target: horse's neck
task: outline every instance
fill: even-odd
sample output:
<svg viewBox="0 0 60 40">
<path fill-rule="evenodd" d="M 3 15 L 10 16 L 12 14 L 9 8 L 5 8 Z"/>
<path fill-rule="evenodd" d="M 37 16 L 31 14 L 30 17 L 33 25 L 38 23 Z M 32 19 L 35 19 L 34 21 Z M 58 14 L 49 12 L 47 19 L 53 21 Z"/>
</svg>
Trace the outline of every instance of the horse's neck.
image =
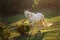
<svg viewBox="0 0 60 40">
<path fill-rule="evenodd" d="M 29 16 L 28 14 L 29 18 L 30 18 L 35 15 L 33 14 L 35 13 L 33 13 L 29 11 L 25 12 L 29 14 Z"/>
</svg>

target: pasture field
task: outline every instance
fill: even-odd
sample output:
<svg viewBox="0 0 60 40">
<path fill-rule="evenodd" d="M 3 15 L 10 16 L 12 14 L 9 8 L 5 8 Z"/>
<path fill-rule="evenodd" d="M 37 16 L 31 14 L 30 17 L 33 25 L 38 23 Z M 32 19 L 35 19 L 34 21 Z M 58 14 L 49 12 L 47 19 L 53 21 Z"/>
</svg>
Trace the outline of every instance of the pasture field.
<svg viewBox="0 0 60 40">
<path fill-rule="evenodd" d="M 44 30 L 41 30 L 42 33 L 40 34 L 41 33 L 37 33 L 37 28 L 35 26 L 34 31 L 32 34 L 36 36 L 31 36 L 29 39 L 29 36 L 25 35 L 21 36 L 20 33 L 16 32 L 17 31 L 12 31 L 10 37 L 8 38 L 14 38 L 14 40 L 60 40 L 60 14 L 59 16 L 60 11 L 59 13 L 60 9 L 59 11 L 50 11 L 46 10 L 49 12 L 44 11 L 46 12 L 43 12 L 46 18 L 45 19 L 47 22 L 52 23 L 53 23 L 53 25 L 49 27 L 45 27 Z M 24 25 L 28 25 L 29 24 L 27 20 L 23 22 L 25 23 L 22 23 L 22 21 L 23 21 L 25 17 L 24 14 L 20 14 L 22 15 L 18 15 L 12 16 L 8 18 L 4 19 L 4 21 L 6 21 L 9 27 L 10 25 L 14 26 L 19 25 L 17 26 L 24 24 Z M 58 13 L 58 14 L 57 15 L 57 13 Z"/>
<path fill-rule="evenodd" d="M 35 34 L 37 31 L 36 32 L 37 29 L 34 30 L 34 32 L 35 36 L 30 37 L 31 40 L 60 40 L 60 16 L 55 16 L 57 17 L 51 17 L 53 18 L 46 19 L 46 21 L 54 23 L 53 24 L 53 25 L 49 27 L 47 27 L 43 30 L 41 30 L 42 34 L 39 33 Z M 19 36 L 15 39 L 18 40 L 27 40 L 28 37 L 28 40 L 29 40 L 29 37 L 23 36 Z M 19 22 L 19 21 L 18 20 L 18 22 Z M 38 35 L 39 35 L 39 36 L 38 37 Z"/>
</svg>

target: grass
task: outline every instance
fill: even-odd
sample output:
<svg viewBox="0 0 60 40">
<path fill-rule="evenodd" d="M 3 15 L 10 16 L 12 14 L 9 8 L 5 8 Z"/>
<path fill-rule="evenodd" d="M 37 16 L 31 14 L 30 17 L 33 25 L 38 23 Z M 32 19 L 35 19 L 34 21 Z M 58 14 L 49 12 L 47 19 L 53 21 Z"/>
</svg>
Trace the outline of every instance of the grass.
<svg viewBox="0 0 60 40">
<path fill-rule="evenodd" d="M 42 34 L 41 36 L 40 33 L 35 33 L 38 31 L 36 31 L 37 29 L 35 27 L 34 32 L 35 36 L 30 37 L 31 40 L 60 40 L 60 16 L 55 16 L 57 17 L 53 17 L 45 20 L 48 22 L 52 22 L 54 24 L 50 27 L 47 27 L 43 30 L 41 30 Z M 28 37 L 28 40 L 29 40 L 29 37 L 25 36 L 19 36 L 15 39 L 18 40 L 26 40 Z M 20 21 L 16 21 L 18 22 L 12 23 L 13 25 L 20 24 L 22 22 Z M 28 21 L 26 21 L 25 24 L 28 24 Z M 39 34 L 39 36 L 37 35 Z"/>
<path fill-rule="evenodd" d="M 55 12 L 52 11 L 52 12 L 51 11 L 45 12 L 45 14 L 47 17 L 45 20 L 50 23 L 50 22 L 54 24 L 51 26 L 50 27 L 46 27 L 44 30 L 41 30 L 42 34 L 39 33 L 37 33 L 37 28 L 36 27 L 34 28 L 34 32 L 32 34 L 34 34 L 35 35 L 30 37 L 29 36 L 25 35 L 22 36 L 18 33 L 17 32 L 11 32 L 10 38 L 13 38 L 16 37 L 15 40 L 27 40 L 27 39 L 30 40 L 31 39 L 31 40 L 60 40 L 60 16 L 57 15 L 57 14 L 52 14 L 55 13 Z M 11 17 L 5 19 L 5 21 L 8 20 L 7 23 L 10 23 L 9 25 L 14 26 L 18 25 L 19 26 L 19 25 L 22 25 L 22 22 L 23 20 L 21 20 L 21 17 L 22 19 L 24 18 L 23 14 L 22 15 L 18 15 L 17 16 L 15 15 L 15 16 L 11 16 Z M 27 20 L 23 23 L 27 25 L 27 24 L 29 24 Z M 47 13 L 49 13 L 48 15 Z M 53 15 L 55 15 L 54 17 Z M 14 17 L 16 17 L 15 19 Z M 50 14 L 50 13 L 52 13 Z M 56 13 L 57 13 L 57 12 Z M 49 15 L 50 15 L 50 16 Z M 56 15 L 57 15 L 57 16 Z M 48 16 L 49 16 L 49 17 Z M 14 19 L 14 20 L 13 20 Z"/>
<path fill-rule="evenodd" d="M 16 15 L 10 16 L 2 19 L 5 23 L 9 24 L 13 22 L 15 22 L 19 20 L 21 20 L 25 18 L 24 14 L 18 14 Z"/>
</svg>

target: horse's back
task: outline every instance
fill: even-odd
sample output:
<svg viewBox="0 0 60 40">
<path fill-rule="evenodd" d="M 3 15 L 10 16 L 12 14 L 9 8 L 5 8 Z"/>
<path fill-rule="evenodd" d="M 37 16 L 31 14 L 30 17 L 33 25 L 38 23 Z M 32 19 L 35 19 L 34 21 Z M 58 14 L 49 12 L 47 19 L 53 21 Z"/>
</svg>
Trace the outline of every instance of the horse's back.
<svg viewBox="0 0 60 40">
<path fill-rule="evenodd" d="M 44 17 L 45 16 L 41 13 L 37 13 L 36 16 L 38 19 L 42 20 Z"/>
<path fill-rule="evenodd" d="M 37 13 L 38 16 L 45 16 L 41 13 Z"/>
</svg>

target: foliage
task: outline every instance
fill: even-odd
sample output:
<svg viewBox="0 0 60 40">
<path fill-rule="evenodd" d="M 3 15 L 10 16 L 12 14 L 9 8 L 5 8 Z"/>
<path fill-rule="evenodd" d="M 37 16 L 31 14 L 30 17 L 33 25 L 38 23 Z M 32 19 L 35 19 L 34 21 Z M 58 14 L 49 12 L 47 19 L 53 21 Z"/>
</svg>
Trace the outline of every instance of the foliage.
<svg viewBox="0 0 60 40">
<path fill-rule="evenodd" d="M 0 0 L 0 9 L 1 7 L 0 11 L 2 11 L 0 13 L 3 14 L 1 15 L 6 17 L 10 15 L 8 14 L 13 15 L 19 13 L 17 14 L 21 13 L 19 14 L 23 13 L 24 9 L 30 9 L 30 7 L 32 11 L 33 9 L 32 5 L 33 6 L 34 4 L 34 9 L 39 9 L 39 10 L 47 8 L 59 9 L 60 7 L 59 1 L 60 1 L 60 0 L 4 0 Z"/>
<path fill-rule="evenodd" d="M 24 24 L 20 25 L 17 29 L 17 33 L 18 32 L 22 35 L 27 35 L 29 31 L 30 30 L 29 25 L 25 25 Z"/>
<path fill-rule="evenodd" d="M 53 32 L 55 32 L 56 33 L 57 32 L 57 34 L 59 35 L 60 38 L 60 35 L 59 35 L 60 34 L 60 32 L 59 32 L 60 21 L 57 20 L 60 19 L 60 17 L 57 17 L 57 16 L 60 16 L 60 0 L 0 0 L 0 14 L 1 15 L 0 18 L 1 18 L 0 20 L 6 23 L 7 22 L 7 24 L 11 22 L 14 22 L 14 23 L 19 20 L 22 19 L 25 17 L 23 16 L 24 14 L 23 13 L 24 13 L 24 9 L 30 9 L 30 11 L 34 11 L 34 12 L 37 12 L 38 11 L 38 12 L 42 12 L 48 18 L 51 17 L 52 19 L 48 20 L 48 21 L 50 21 L 50 22 L 52 21 L 53 23 L 55 23 L 55 24 L 53 24 L 54 26 L 52 26 L 52 28 L 50 27 L 50 29 L 49 28 L 45 28 L 50 30 L 49 32 L 48 31 L 46 32 L 47 34 L 50 32 L 50 34 L 48 36 L 52 33 L 55 35 L 53 35 L 56 38 L 55 34 Z M 12 27 L 12 26 L 9 26 L 5 24 L 0 22 L 0 37 L 1 39 L 0 40 L 9 40 L 9 36 L 11 36 L 11 31 L 8 29 L 8 27 Z M 20 26 L 17 26 L 15 33 L 17 31 L 19 34 L 24 35 L 28 34 L 29 30 L 30 30 L 30 28 L 29 25 L 22 24 Z M 47 38 L 46 36 L 46 34 L 44 34 L 45 36 L 43 36 Z M 50 31 L 55 30 L 55 31 L 51 32 Z M 57 18 L 54 18 L 56 16 Z M 52 30 L 50 30 L 51 28 Z M 47 40 L 49 40 L 48 38 Z M 57 30 L 54 29 L 57 29 Z M 36 39 L 36 38 L 33 38 Z M 52 39 L 52 38 L 49 38 Z M 54 9 L 52 10 L 52 9 Z M 16 15 L 16 14 L 18 14 Z M 55 20 L 56 19 L 56 20 Z M 15 26 L 16 27 L 16 26 Z M 56 31 L 56 32 L 55 32 Z M 19 35 L 20 36 L 20 35 Z M 38 38 L 37 38 L 38 39 Z M 44 40 L 44 39 L 43 39 Z M 58 39 L 57 40 L 58 40 Z"/>
<path fill-rule="evenodd" d="M 5 24 L 0 22 L 0 39 L 3 40 L 11 40 L 11 37 L 12 39 L 17 36 L 14 35 L 12 36 L 13 32 L 14 34 L 17 33 L 19 33 L 21 35 L 27 35 L 30 29 L 29 25 L 28 25 L 24 23 L 22 23 L 22 24 L 18 26 L 19 25 L 14 26 L 10 25 L 12 26 L 8 25 Z M 16 33 L 14 33 L 14 32 L 15 32 Z M 16 35 L 17 35 L 18 34 L 16 34 Z"/>
<path fill-rule="evenodd" d="M 0 38 L 3 40 L 8 40 L 8 37 L 10 36 L 10 32 L 9 34 L 7 27 L 4 23 L 0 22 Z"/>
</svg>

